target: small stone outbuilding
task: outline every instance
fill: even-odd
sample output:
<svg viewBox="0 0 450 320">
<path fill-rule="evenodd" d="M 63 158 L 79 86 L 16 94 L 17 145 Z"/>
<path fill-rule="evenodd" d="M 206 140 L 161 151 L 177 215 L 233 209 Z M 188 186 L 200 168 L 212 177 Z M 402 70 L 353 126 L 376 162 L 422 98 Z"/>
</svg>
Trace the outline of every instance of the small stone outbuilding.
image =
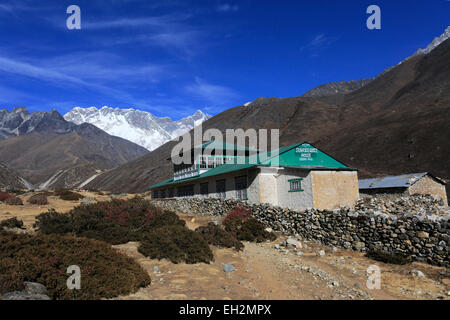
<svg viewBox="0 0 450 320">
<path fill-rule="evenodd" d="M 368 194 L 372 195 L 377 194 L 390 194 L 411 195 L 420 194 L 422 195 L 427 194 L 441 197 L 446 206 L 448 202 L 446 191 L 446 183 L 441 179 L 434 176 L 427 172 L 420 173 L 414 173 L 395 176 L 389 176 L 367 179 L 359 179 L 359 190 L 361 194 Z"/>
</svg>

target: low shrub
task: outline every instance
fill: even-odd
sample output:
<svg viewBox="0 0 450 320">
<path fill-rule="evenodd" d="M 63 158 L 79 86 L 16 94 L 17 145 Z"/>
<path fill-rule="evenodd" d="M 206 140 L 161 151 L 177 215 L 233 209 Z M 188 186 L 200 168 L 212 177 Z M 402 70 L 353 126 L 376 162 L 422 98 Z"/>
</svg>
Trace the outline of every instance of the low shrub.
<svg viewBox="0 0 450 320">
<path fill-rule="evenodd" d="M 73 229 L 71 221 L 71 216 L 68 214 L 62 214 L 57 212 L 53 209 L 49 209 L 48 212 L 40 214 L 35 218 L 36 222 L 34 223 L 34 227 L 40 232 L 44 234 L 60 234 L 71 233 Z"/>
<path fill-rule="evenodd" d="M 7 204 L 10 205 L 23 205 L 23 201 L 18 197 L 12 197 L 10 198 L 9 198 L 3 201 Z"/>
<path fill-rule="evenodd" d="M 233 219 L 224 223 L 225 229 L 227 231 L 234 235 L 237 239 L 243 241 L 258 242 L 262 242 L 268 240 L 273 241 L 276 239 L 276 235 L 272 233 L 265 230 L 265 226 L 260 222 L 253 218 L 248 218 L 250 219 L 244 220 Z"/>
<path fill-rule="evenodd" d="M 46 205 L 48 204 L 48 200 L 46 195 L 42 194 L 36 194 L 32 196 L 28 199 L 28 201 L 30 204 L 41 205 Z"/>
<path fill-rule="evenodd" d="M 249 219 L 251 216 L 251 212 L 248 210 L 239 206 L 236 206 L 228 212 L 223 221 L 224 225 L 225 224 L 233 220 L 239 220 L 241 221 Z"/>
<path fill-rule="evenodd" d="M 5 192 L 0 192 L 0 202 L 6 201 L 5 200 L 13 197 L 14 196 L 10 194 Z"/>
<path fill-rule="evenodd" d="M 16 290 L 22 290 L 24 281 L 38 282 L 46 286 L 48 295 L 53 299 L 63 300 L 70 299 L 90 299 L 111 298 L 121 295 L 126 295 L 137 291 L 141 287 L 150 285 L 151 279 L 141 266 L 132 259 L 111 248 L 109 244 L 91 239 L 76 238 L 66 235 L 19 235 L 0 231 L 0 294 Z M 81 290 L 68 290 L 66 283 L 69 276 L 66 272 L 69 265 L 78 265 L 81 270 Z"/>
<path fill-rule="evenodd" d="M 189 264 L 192 264 L 200 262 L 209 263 L 214 259 L 213 254 L 207 242 L 197 233 L 181 225 L 171 225 L 157 228 L 149 232 L 141 242 L 138 251 L 144 255 L 154 259 L 167 259 L 174 263 L 178 263 L 185 262 Z"/>
<path fill-rule="evenodd" d="M 8 219 L 0 222 L 0 229 L 3 229 L 3 227 L 10 228 L 22 228 L 23 226 L 23 221 L 19 220 L 15 217 Z"/>
<path fill-rule="evenodd" d="M 148 201 L 141 198 L 135 198 L 128 200 L 123 200 L 115 199 L 108 201 L 85 205 L 81 205 L 76 207 L 66 214 L 61 214 L 52 210 L 36 217 L 35 227 L 41 232 L 47 234 L 56 233 L 61 234 L 68 233 L 72 233 L 77 236 L 91 238 L 106 241 L 113 244 L 125 243 L 129 241 L 138 241 L 142 239 L 143 235 L 151 230 L 164 226 L 171 225 L 185 226 L 185 221 L 181 219 L 173 212 L 160 209 L 154 206 Z"/>
<path fill-rule="evenodd" d="M 242 249 L 244 245 L 230 233 L 225 230 L 219 226 L 211 222 L 207 226 L 203 226 L 196 228 L 195 232 L 199 233 L 202 237 L 204 239 L 209 243 L 207 244 L 213 245 L 219 247 L 230 248 L 234 247 L 238 251 Z"/>
<path fill-rule="evenodd" d="M 390 264 L 405 265 L 411 263 L 412 261 L 411 257 L 407 255 L 400 253 L 391 253 L 386 251 L 380 250 L 369 250 L 366 254 L 365 256 L 372 259 L 386 263 Z"/>
<path fill-rule="evenodd" d="M 81 194 L 65 189 L 56 189 L 54 193 L 55 196 L 59 196 L 60 198 L 61 199 L 67 201 L 77 201 L 83 198 L 84 198 Z"/>
</svg>

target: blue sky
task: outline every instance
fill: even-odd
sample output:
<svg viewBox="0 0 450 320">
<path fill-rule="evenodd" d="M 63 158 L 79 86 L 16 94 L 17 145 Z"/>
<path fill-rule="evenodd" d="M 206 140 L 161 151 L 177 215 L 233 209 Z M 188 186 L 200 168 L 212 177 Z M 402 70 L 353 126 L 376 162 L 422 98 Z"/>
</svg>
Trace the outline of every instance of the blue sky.
<svg viewBox="0 0 450 320">
<path fill-rule="evenodd" d="M 227 1 L 215 0 L 192 1 L 186 0 L 29 0 L 11 1 L 0 0 L 0 108 L 27 107 L 31 110 L 50 110 L 55 108 L 63 114 L 74 107 L 105 106 L 142 109 L 157 115 L 179 119 L 200 109 L 212 115 L 262 96 L 292 97 L 300 95 L 310 89 L 326 82 L 373 77 L 428 44 L 449 25 L 450 0 L 383 1 L 287 0 L 278 1 L 252 0 Z M 381 9 L 382 30 L 367 30 L 366 25 L 366 7 L 376 3 Z M 74 3 L 81 8 L 81 30 L 68 30 L 66 26 L 66 8 Z"/>
</svg>

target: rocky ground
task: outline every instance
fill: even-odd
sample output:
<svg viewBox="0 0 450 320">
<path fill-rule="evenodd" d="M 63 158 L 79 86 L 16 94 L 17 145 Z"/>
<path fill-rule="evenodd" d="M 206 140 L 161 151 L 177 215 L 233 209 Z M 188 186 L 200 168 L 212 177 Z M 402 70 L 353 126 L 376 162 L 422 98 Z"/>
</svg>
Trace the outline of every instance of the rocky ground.
<svg viewBox="0 0 450 320">
<path fill-rule="evenodd" d="M 343 300 L 354 299 L 450 299 L 450 269 L 443 267 L 438 267 L 416 262 L 405 266 L 385 264 L 364 257 L 364 253 L 320 245 L 311 241 L 300 241 L 280 235 L 276 241 L 269 243 L 246 243 L 243 251 L 237 252 L 231 249 L 223 249 L 212 247 L 215 258 L 212 264 L 174 264 L 166 260 L 153 260 L 145 257 L 137 252 L 138 243 L 132 242 L 114 247 L 136 259 L 152 277 L 152 284 L 134 294 L 116 298 L 123 300 L 148 299 L 306 299 L 314 300 L 323 299 Z M 0 221 L 16 216 L 24 221 L 26 227 L 30 230 L 35 216 L 52 208 L 61 212 L 68 211 L 81 201 L 63 201 L 55 197 L 49 197 L 49 205 L 43 206 L 31 205 L 25 202 L 32 193 L 19 196 L 24 200 L 24 206 L 10 206 L 0 203 Z M 373 290 L 367 288 L 367 267 L 377 265 L 381 270 L 381 288 Z M 221 217 L 180 214 L 187 222 L 189 228 L 194 229 L 211 221 L 219 221 Z M 85 192 L 81 193 L 91 200 L 107 200 L 111 196 Z M 120 195 L 120 197 L 132 197 L 132 195 Z"/>
</svg>

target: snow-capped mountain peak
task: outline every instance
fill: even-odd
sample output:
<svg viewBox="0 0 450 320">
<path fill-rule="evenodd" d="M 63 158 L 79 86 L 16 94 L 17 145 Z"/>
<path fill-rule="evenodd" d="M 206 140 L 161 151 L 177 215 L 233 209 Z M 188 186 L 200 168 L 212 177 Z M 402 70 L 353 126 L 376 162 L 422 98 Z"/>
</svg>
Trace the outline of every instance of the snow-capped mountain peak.
<svg viewBox="0 0 450 320">
<path fill-rule="evenodd" d="M 67 113 L 64 117 L 66 120 L 76 124 L 89 123 L 94 125 L 112 135 L 126 139 L 144 147 L 151 151 L 168 141 L 181 135 L 210 118 L 210 116 L 198 110 L 192 115 L 177 121 L 173 121 L 168 117 L 157 117 L 148 112 L 132 109 L 113 108 L 105 106 L 99 109 L 95 107 L 85 108 L 76 107 Z"/>
</svg>

